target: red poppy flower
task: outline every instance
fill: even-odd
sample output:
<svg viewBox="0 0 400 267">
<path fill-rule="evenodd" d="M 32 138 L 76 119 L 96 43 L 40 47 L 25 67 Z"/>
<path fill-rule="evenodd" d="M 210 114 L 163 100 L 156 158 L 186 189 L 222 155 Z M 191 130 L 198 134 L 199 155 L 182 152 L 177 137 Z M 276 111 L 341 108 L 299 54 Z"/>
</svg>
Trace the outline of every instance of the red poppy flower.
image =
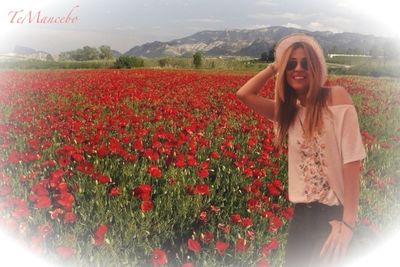
<svg viewBox="0 0 400 267">
<path fill-rule="evenodd" d="M 74 249 L 70 247 L 62 246 L 60 246 L 56 248 L 56 253 L 60 256 L 64 258 L 68 258 L 74 255 L 75 253 L 75 249 Z"/>
<path fill-rule="evenodd" d="M 263 258 L 261 259 L 257 262 L 256 267 L 269 267 L 269 264 L 267 259 Z"/>
<path fill-rule="evenodd" d="M 248 200 L 247 202 L 247 206 L 249 210 L 254 211 L 255 211 L 262 207 L 261 206 L 260 202 L 256 199 L 253 198 L 253 199 Z"/>
<path fill-rule="evenodd" d="M 187 262 L 181 265 L 183 266 L 180 267 L 194 267 L 193 263 L 189 262 Z"/>
<path fill-rule="evenodd" d="M 38 208 L 49 208 L 51 205 L 51 199 L 47 196 L 39 196 L 36 201 L 35 207 Z"/>
<path fill-rule="evenodd" d="M 38 231 L 43 237 L 47 235 L 53 231 L 53 229 L 51 225 L 47 223 L 45 224 L 40 224 L 38 227 Z"/>
<path fill-rule="evenodd" d="M 279 247 L 279 243 L 277 239 L 275 238 L 265 244 L 260 248 L 260 252 L 265 256 L 268 256 L 270 251 L 273 250 L 277 249 Z"/>
<path fill-rule="evenodd" d="M 148 172 L 152 177 L 159 178 L 162 176 L 162 172 L 161 171 L 157 166 L 149 166 L 148 171 Z"/>
<path fill-rule="evenodd" d="M 282 220 L 278 217 L 277 216 L 273 216 L 270 220 L 270 223 L 268 231 L 271 232 L 275 232 L 279 230 L 279 229 L 283 224 Z"/>
<path fill-rule="evenodd" d="M 80 162 L 86 159 L 84 157 L 83 155 L 78 153 L 74 153 L 72 156 L 73 160 L 77 161 L 75 162 Z"/>
<path fill-rule="evenodd" d="M 166 253 L 161 249 L 154 249 L 151 256 L 152 265 L 156 267 L 164 265 L 168 263 L 168 259 Z"/>
<path fill-rule="evenodd" d="M 213 159 L 218 159 L 219 157 L 219 156 L 218 152 L 214 151 L 210 153 L 210 157 Z"/>
<path fill-rule="evenodd" d="M 107 233 L 108 229 L 107 225 L 105 224 L 100 224 L 97 229 L 94 235 L 92 240 L 92 244 L 95 246 L 99 246 L 103 244 L 105 239 L 105 234 Z"/>
<path fill-rule="evenodd" d="M 91 243 L 95 246 L 101 246 L 104 242 L 105 238 L 103 237 L 92 237 Z"/>
<path fill-rule="evenodd" d="M 108 229 L 107 225 L 105 224 L 100 224 L 98 227 L 98 228 L 95 233 L 95 236 L 98 237 L 102 237 L 107 233 Z"/>
<path fill-rule="evenodd" d="M 202 178 L 207 178 L 209 176 L 209 172 L 208 169 L 202 169 L 198 171 L 198 176 Z"/>
<path fill-rule="evenodd" d="M 134 189 L 132 195 L 142 200 L 143 201 L 150 200 L 152 187 L 150 186 L 152 185 L 145 184 L 141 184 Z"/>
<path fill-rule="evenodd" d="M 181 168 L 185 167 L 186 166 L 185 159 L 184 155 L 182 154 L 178 154 L 174 164 L 175 164 L 176 167 Z"/>
<path fill-rule="evenodd" d="M 212 232 L 208 231 L 207 231 L 201 234 L 201 240 L 206 244 L 208 244 L 213 240 L 214 236 Z"/>
<path fill-rule="evenodd" d="M 209 186 L 206 184 L 197 184 L 196 186 L 195 184 L 194 190 L 194 194 L 203 195 L 209 195 L 210 191 L 209 193 Z"/>
<path fill-rule="evenodd" d="M 224 233 L 228 234 L 230 233 L 230 229 L 231 229 L 230 225 L 226 225 L 226 224 L 219 223 L 218 226 L 218 228 L 224 232 Z"/>
<path fill-rule="evenodd" d="M 8 195 L 12 192 L 12 188 L 8 185 L 4 185 L 0 187 L 0 196 L 4 196 Z"/>
<path fill-rule="evenodd" d="M 57 208 L 54 210 L 49 212 L 50 214 L 51 219 L 53 220 L 57 219 L 59 215 L 64 213 L 64 211 L 62 209 L 58 208 Z"/>
<path fill-rule="evenodd" d="M 188 249 L 196 253 L 200 253 L 201 249 L 201 245 L 200 244 L 197 240 L 190 239 L 189 238 L 187 242 L 188 248 Z"/>
<path fill-rule="evenodd" d="M 60 192 L 62 193 L 58 195 L 53 198 L 57 201 L 58 205 L 59 203 L 62 207 L 63 205 L 64 210 L 69 211 L 73 210 L 72 209 L 72 205 L 74 201 L 75 198 L 74 197 L 71 193 L 65 192 Z"/>
<path fill-rule="evenodd" d="M 143 150 L 143 144 L 141 139 L 136 139 L 133 144 L 133 146 L 135 150 L 139 150 L 139 151 Z"/>
<path fill-rule="evenodd" d="M 111 197 L 115 197 L 121 195 L 121 193 L 119 188 L 120 187 L 114 186 L 110 188 L 108 194 Z"/>
<path fill-rule="evenodd" d="M 218 254 L 223 255 L 225 253 L 226 249 L 230 248 L 229 247 L 229 243 L 224 242 L 220 240 L 217 240 L 215 246 L 215 248 Z"/>
<path fill-rule="evenodd" d="M 198 163 L 197 162 L 196 158 L 194 156 L 190 155 L 188 155 L 187 158 L 187 162 L 188 166 L 194 167 L 197 166 Z"/>
<path fill-rule="evenodd" d="M 144 200 L 146 201 L 142 201 L 140 208 L 142 212 L 147 212 L 151 210 L 152 208 L 153 210 L 154 205 L 152 201 Z"/>
<path fill-rule="evenodd" d="M 67 192 L 68 190 L 68 184 L 64 182 L 60 182 L 57 187 L 58 190 L 63 192 Z"/>
<path fill-rule="evenodd" d="M 239 223 L 241 222 L 241 218 L 240 214 L 232 214 L 230 217 L 231 221 L 234 223 Z"/>
<path fill-rule="evenodd" d="M 96 173 L 93 175 L 93 179 L 97 180 L 99 183 L 106 184 L 111 182 L 112 180 L 109 176 L 101 174 L 102 173 Z"/>
<path fill-rule="evenodd" d="M 249 243 L 244 239 L 242 238 L 238 238 L 235 245 L 235 251 L 238 252 L 243 252 L 247 251 L 248 247 L 249 247 Z"/>
<path fill-rule="evenodd" d="M 289 220 L 291 219 L 293 215 L 293 210 L 294 212 L 293 208 L 289 207 L 287 208 L 282 211 L 282 215 L 285 219 Z"/>
<path fill-rule="evenodd" d="M 76 220 L 77 219 L 75 213 L 74 213 L 70 211 L 64 214 L 64 223 L 74 223 Z M 58 216 L 59 212 L 60 210 L 61 212 L 62 214 L 62 210 L 58 209 L 55 210 L 59 210 L 57 213 Z M 53 213 L 52 216 L 53 218 Z"/>
<path fill-rule="evenodd" d="M 207 220 L 207 212 L 206 211 L 202 211 L 199 216 L 199 218 L 202 222 L 206 222 Z"/>
<path fill-rule="evenodd" d="M 241 223 L 242 226 L 246 228 L 251 227 L 253 224 L 252 219 L 247 217 L 246 218 L 242 218 Z"/>
<path fill-rule="evenodd" d="M 17 205 L 17 206 L 14 210 L 12 214 L 12 216 L 16 219 L 22 218 L 23 217 L 27 217 L 30 213 L 28 208 L 25 203 L 21 204 Z"/>
<path fill-rule="evenodd" d="M 269 191 L 272 196 L 279 196 L 281 192 L 273 183 L 268 183 L 267 186 L 268 191 Z"/>
</svg>

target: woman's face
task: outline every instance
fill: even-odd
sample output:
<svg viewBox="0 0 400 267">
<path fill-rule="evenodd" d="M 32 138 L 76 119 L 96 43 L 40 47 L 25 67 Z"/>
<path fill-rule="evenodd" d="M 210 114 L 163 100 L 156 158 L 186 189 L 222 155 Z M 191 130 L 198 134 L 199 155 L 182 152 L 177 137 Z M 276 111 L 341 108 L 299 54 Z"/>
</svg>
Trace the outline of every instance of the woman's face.
<svg viewBox="0 0 400 267">
<path fill-rule="evenodd" d="M 298 95 L 302 95 L 306 94 L 310 84 L 310 81 L 308 68 L 308 64 L 304 50 L 302 47 L 294 49 L 291 54 L 288 61 L 285 72 L 287 83 L 294 89 Z"/>
</svg>

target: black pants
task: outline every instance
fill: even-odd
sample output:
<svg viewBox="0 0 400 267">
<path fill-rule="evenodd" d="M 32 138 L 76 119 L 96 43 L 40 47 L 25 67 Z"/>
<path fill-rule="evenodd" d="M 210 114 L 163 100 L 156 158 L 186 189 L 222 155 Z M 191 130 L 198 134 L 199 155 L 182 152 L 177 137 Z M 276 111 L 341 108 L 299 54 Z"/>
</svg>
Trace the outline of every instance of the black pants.
<svg viewBox="0 0 400 267">
<path fill-rule="evenodd" d="M 284 264 L 285 267 L 317 267 L 324 266 L 320 257 L 320 252 L 331 231 L 331 226 L 328 221 L 335 220 L 342 220 L 343 212 L 343 206 L 329 206 L 316 202 L 306 204 L 295 204 L 293 217 L 289 227 L 288 237 L 286 245 L 285 263 Z"/>
</svg>

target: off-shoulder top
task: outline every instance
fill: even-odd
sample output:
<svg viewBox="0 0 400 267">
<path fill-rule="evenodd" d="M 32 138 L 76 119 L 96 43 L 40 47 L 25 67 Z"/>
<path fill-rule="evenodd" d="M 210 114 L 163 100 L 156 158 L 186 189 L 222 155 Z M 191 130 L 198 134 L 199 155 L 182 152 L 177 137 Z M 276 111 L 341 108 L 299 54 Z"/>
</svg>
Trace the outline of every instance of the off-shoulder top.
<svg viewBox="0 0 400 267">
<path fill-rule="evenodd" d="M 355 107 L 349 104 L 328 106 L 329 112 L 324 112 L 323 116 L 324 120 L 324 126 L 322 132 L 314 136 L 311 141 L 307 142 L 304 140 L 302 124 L 304 124 L 305 108 L 300 106 L 294 122 L 290 127 L 288 131 L 289 200 L 294 203 L 307 203 L 315 201 L 332 206 L 343 203 L 344 185 L 343 181 L 347 178 L 343 174 L 343 166 L 347 163 L 365 158 L 366 154 L 362 141 L 359 126 L 357 113 Z"/>
</svg>

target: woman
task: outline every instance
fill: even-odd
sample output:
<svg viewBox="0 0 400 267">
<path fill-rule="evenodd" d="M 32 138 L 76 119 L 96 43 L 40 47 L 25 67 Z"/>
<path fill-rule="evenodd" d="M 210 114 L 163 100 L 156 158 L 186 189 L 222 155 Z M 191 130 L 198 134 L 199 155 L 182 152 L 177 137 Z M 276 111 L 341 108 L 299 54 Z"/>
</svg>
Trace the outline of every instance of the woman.
<svg viewBox="0 0 400 267">
<path fill-rule="evenodd" d="M 288 138 L 289 192 L 289 199 L 294 205 L 294 214 L 290 225 L 286 247 L 285 266 L 338 266 L 344 260 L 347 248 L 352 238 L 353 230 L 357 220 L 361 160 L 366 156 L 362 143 L 356 110 L 347 91 L 339 86 L 324 86 L 327 76 L 327 70 L 322 49 L 312 37 L 302 34 L 293 34 L 281 40 L 276 47 L 276 61 L 249 80 L 246 84 L 237 91 L 238 98 L 246 105 L 275 123 L 277 145 L 282 145 L 287 134 Z M 258 95 L 265 83 L 276 75 L 275 100 L 267 99 Z"/>
</svg>

